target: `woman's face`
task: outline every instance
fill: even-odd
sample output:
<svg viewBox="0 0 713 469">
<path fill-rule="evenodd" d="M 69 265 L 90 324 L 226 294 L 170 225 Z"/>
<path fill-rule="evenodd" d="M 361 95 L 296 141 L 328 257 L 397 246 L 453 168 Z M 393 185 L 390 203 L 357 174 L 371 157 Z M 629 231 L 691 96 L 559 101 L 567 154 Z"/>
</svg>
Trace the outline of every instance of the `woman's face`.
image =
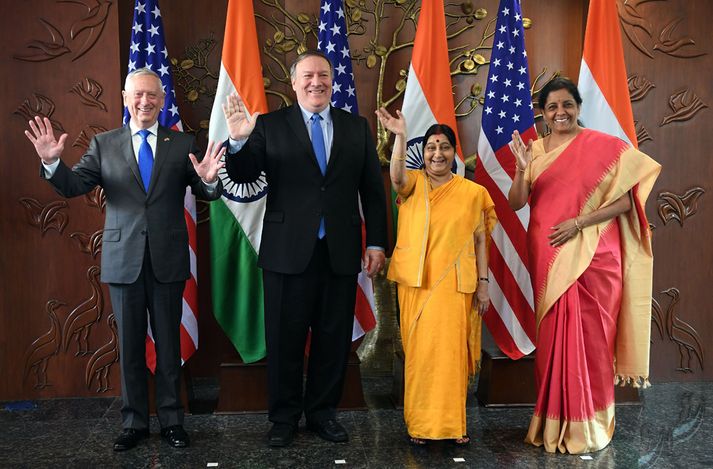
<svg viewBox="0 0 713 469">
<path fill-rule="evenodd" d="M 446 136 L 442 134 L 434 134 L 429 137 L 425 146 L 424 157 L 425 168 L 428 175 L 433 176 L 443 176 L 451 172 L 452 165 L 455 157 L 455 149 Z"/>
<path fill-rule="evenodd" d="M 580 113 L 580 106 L 576 103 L 575 99 L 569 91 L 565 89 L 561 89 L 550 92 L 547 98 L 543 114 L 546 123 L 553 133 L 564 134 L 574 132 L 578 127 L 577 120 Z"/>
</svg>

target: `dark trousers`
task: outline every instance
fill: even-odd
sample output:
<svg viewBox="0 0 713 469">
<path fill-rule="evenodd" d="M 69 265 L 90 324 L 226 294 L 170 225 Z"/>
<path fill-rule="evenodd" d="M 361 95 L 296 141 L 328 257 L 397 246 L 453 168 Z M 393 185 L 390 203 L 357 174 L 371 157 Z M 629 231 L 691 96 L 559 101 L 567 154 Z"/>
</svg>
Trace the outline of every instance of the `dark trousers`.
<svg viewBox="0 0 713 469">
<path fill-rule="evenodd" d="M 147 247 L 141 272 L 136 281 L 130 284 L 110 284 L 110 295 L 118 327 L 120 354 L 121 381 L 123 405 L 121 410 L 123 428 L 147 429 L 149 424 L 148 399 L 148 370 L 145 357 L 147 326 L 149 320 L 156 350 L 156 368 L 155 372 L 156 408 L 161 428 L 183 424 L 183 410 L 179 395 L 180 391 L 180 327 L 182 311 L 182 292 L 186 281 L 164 283 L 158 282 L 154 275 L 149 252 Z"/>
<path fill-rule="evenodd" d="M 263 272 L 264 285 L 269 404 L 269 420 L 275 422 L 297 424 L 303 411 L 308 421 L 316 422 L 335 417 L 335 411 L 341 397 L 348 357 L 351 346 L 357 275 L 336 275 L 331 271 L 326 240 L 319 240 L 316 244 L 311 260 L 305 272 L 297 275 L 289 275 L 267 271 Z M 306 385 L 303 398 L 303 370 L 305 347 L 309 329 L 311 333 Z"/>
</svg>

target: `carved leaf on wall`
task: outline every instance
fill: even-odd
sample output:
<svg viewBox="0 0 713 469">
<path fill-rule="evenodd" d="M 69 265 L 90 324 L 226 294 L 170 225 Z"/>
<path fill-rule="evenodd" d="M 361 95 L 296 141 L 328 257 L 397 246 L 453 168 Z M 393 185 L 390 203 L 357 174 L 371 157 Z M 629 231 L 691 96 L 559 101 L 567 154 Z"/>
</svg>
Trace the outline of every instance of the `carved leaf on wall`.
<svg viewBox="0 0 713 469">
<path fill-rule="evenodd" d="M 110 314 L 107 318 L 107 322 L 111 335 L 110 340 L 99 348 L 90 358 L 86 367 L 85 379 L 88 390 L 92 382 L 96 379 L 98 387 L 96 393 L 102 393 L 112 389 L 110 386 L 109 377 L 112 365 L 118 361 L 119 357 L 118 339 L 117 326 L 114 314 Z"/>
<path fill-rule="evenodd" d="M 628 78 L 628 87 L 631 101 L 637 101 L 643 99 L 655 86 L 652 82 L 645 77 L 634 74 Z"/>
<path fill-rule="evenodd" d="M 68 207 L 67 201 L 60 200 L 54 201 L 44 205 L 35 199 L 25 197 L 18 201 L 25 207 L 28 220 L 31 225 L 40 229 L 43 236 L 49 229 L 55 229 L 61 234 L 65 228 L 68 221 L 68 217 L 67 213 L 61 210 Z"/>
<path fill-rule="evenodd" d="M 87 125 L 79 134 L 71 146 L 81 148 L 85 150 L 87 149 L 92 138 L 97 134 L 108 131 L 107 129 L 101 126 L 97 125 Z"/>
<path fill-rule="evenodd" d="M 87 7 L 86 15 L 71 24 L 70 35 L 71 39 L 75 39 L 85 31 L 83 43 L 75 50 L 75 54 L 72 60 L 74 61 L 82 56 L 93 47 L 100 36 L 107 21 L 109 10 L 112 2 L 108 0 L 95 0 L 95 5 L 79 0 L 60 0 L 60 2 L 67 3 L 75 3 L 83 5 Z"/>
<path fill-rule="evenodd" d="M 637 141 L 639 145 L 646 141 L 653 141 L 653 139 L 650 135 L 647 129 L 638 121 L 634 121 Z"/>
<path fill-rule="evenodd" d="M 684 194 L 680 196 L 671 192 L 661 192 L 656 199 L 659 201 L 658 213 L 664 224 L 671 220 L 675 220 L 679 222 L 680 226 L 683 226 L 685 220 L 697 212 L 698 199 L 706 192 L 702 187 L 695 187 L 690 189 Z"/>
<path fill-rule="evenodd" d="M 70 92 L 77 94 L 82 103 L 88 106 L 98 108 L 106 112 L 108 107 L 99 99 L 103 91 L 103 87 L 95 80 L 85 76 L 84 80 L 77 83 L 71 88 Z"/>
<path fill-rule="evenodd" d="M 70 234 L 70 237 L 77 241 L 82 252 L 91 254 L 94 259 L 100 252 L 101 254 L 102 246 L 103 230 L 98 230 L 90 235 L 82 232 L 77 232 Z"/>
<path fill-rule="evenodd" d="M 653 58 L 653 55 L 644 44 L 638 34 L 644 34 L 652 38 L 652 24 L 644 18 L 638 9 L 638 5 L 648 0 L 625 0 L 616 2 L 618 10 L 619 17 L 625 34 L 634 46 L 638 50 L 649 57 Z"/>
<path fill-rule="evenodd" d="M 689 120 L 698 112 L 702 109 L 708 107 L 695 93 L 688 88 L 687 88 L 673 94 L 669 99 L 669 106 L 674 113 L 665 116 L 660 125 L 660 127 L 672 122 Z"/>
<path fill-rule="evenodd" d="M 65 304 L 53 299 L 48 301 L 45 307 L 46 312 L 50 320 L 50 326 L 49 330 L 33 341 L 28 348 L 25 355 L 23 383 L 27 378 L 32 370 L 35 374 L 34 389 L 43 389 L 51 385 L 47 379 L 47 370 L 50 358 L 58 354 L 62 342 L 61 337 L 61 329 L 59 320 L 57 316 L 57 309 Z"/>
<path fill-rule="evenodd" d="M 698 332 L 689 324 L 681 319 L 675 312 L 678 303 L 680 298 L 680 291 L 676 288 L 670 288 L 660 293 L 668 295 L 670 300 L 664 315 L 665 319 L 667 337 L 678 346 L 680 355 L 679 366 L 676 370 L 686 373 L 692 373 L 691 362 L 694 357 L 696 358 L 702 371 L 704 366 L 704 350 Z"/>
<path fill-rule="evenodd" d="M 690 58 L 702 56 L 708 53 L 695 47 L 687 47 L 690 46 L 695 46 L 695 41 L 691 38 L 687 36 L 676 38 L 672 37 L 676 28 L 684 18 L 679 18 L 672 21 L 662 29 L 659 35 L 658 42 L 654 43 L 653 48 L 668 55 L 681 58 Z"/>
<path fill-rule="evenodd" d="M 97 266 L 91 266 L 87 272 L 87 278 L 89 282 L 91 291 L 90 296 L 71 311 L 64 323 L 62 335 L 64 351 L 68 350 L 71 340 L 74 336 L 78 347 L 75 356 L 82 356 L 94 353 L 89 347 L 88 339 L 91 332 L 91 327 L 100 321 L 103 312 L 104 302 L 103 292 L 99 283 L 100 268 Z"/>
<path fill-rule="evenodd" d="M 70 52 L 69 48 L 65 46 L 65 40 L 61 32 L 53 25 L 43 18 L 38 19 L 44 26 L 46 30 L 50 33 L 51 39 L 50 41 L 36 39 L 29 42 L 26 47 L 29 50 L 23 53 L 19 53 L 12 55 L 15 59 L 23 61 L 38 62 L 51 60 Z"/>
<path fill-rule="evenodd" d="M 53 128 L 58 131 L 64 133 L 64 129 L 62 125 L 51 117 L 55 110 L 55 105 L 51 99 L 43 95 L 37 93 L 33 93 L 34 100 L 34 104 L 31 104 L 29 99 L 25 99 L 23 103 L 13 113 L 20 115 L 27 121 L 32 120 L 36 116 L 43 117 L 41 118 L 47 117 L 50 121 Z"/>
<path fill-rule="evenodd" d="M 101 186 L 98 186 L 84 196 L 87 203 L 90 207 L 94 207 L 98 209 L 103 213 L 105 209 L 106 202 L 106 198 L 104 190 Z"/>
</svg>

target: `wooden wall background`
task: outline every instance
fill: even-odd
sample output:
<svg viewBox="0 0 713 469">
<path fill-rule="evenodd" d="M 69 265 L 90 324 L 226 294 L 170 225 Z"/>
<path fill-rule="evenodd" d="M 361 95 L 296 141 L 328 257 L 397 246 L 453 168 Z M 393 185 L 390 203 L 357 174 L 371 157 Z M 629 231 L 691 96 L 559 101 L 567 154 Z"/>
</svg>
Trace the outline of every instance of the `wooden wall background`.
<svg viewBox="0 0 713 469">
<path fill-rule="evenodd" d="M 1 57 L 0 113 L 7 137 L 0 143 L 4 183 L 0 187 L 0 377 L 0 400 L 120 394 L 115 333 L 107 289 L 97 282 L 103 218 L 102 194 L 98 191 L 72 200 L 63 200 L 38 177 L 39 162 L 23 133 L 29 117 L 38 113 L 50 117 L 56 129 L 70 134 L 63 159 L 70 165 L 79 159 L 92 134 L 121 125 L 121 90 L 126 67 L 133 10 L 132 0 L 83 0 L 71 3 L 48 0 L 29 0 L 5 5 L 0 22 L 4 47 Z M 707 317 L 712 306 L 710 284 L 713 279 L 713 206 L 709 192 L 713 173 L 711 117 L 713 98 L 713 29 L 707 15 L 699 14 L 708 2 L 679 0 L 618 0 L 632 100 L 641 149 L 665 166 L 646 207 L 654 232 L 655 267 L 652 336 L 652 382 L 712 379 L 709 357 L 713 323 Z M 163 0 L 162 13 L 169 55 L 177 59 L 174 74 L 182 119 L 204 141 L 219 64 L 227 1 Z M 361 18 L 353 17 L 364 33 L 350 36 L 361 113 L 371 119 L 379 97 L 384 101 L 394 98 L 391 109 L 399 108 L 402 72 L 408 69 L 410 46 L 385 57 L 379 46 L 386 45 L 411 0 L 386 5 L 382 15 L 369 15 L 375 0 L 347 1 L 349 5 L 362 5 Z M 523 0 L 523 14 L 533 21 L 525 36 L 532 80 L 541 72 L 545 81 L 555 72 L 577 79 L 588 3 L 583 0 Z M 259 38 L 264 47 L 263 74 L 271 78 L 268 97 L 273 109 L 292 96 L 291 88 L 270 74 L 278 62 L 289 63 L 296 54 L 296 44 L 286 45 L 294 30 L 283 26 L 276 37 L 275 25 L 304 12 L 313 22 L 319 7 L 319 0 L 254 0 Z M 200 307 L 200 349 L 188 365 L 192 376 L 216 376 L 219 363 L 236 355 L 211 316 L 209 266 L 205 255 L 199 263 Z M 481 113 L 474 84 L 484 88 L 488 66 L 462 65 L 470 73 L 454 76 L 456 102 L 462 101 L 459 130 L 466 158 L 475 154 Z M 479 45 L 498 7 L 495 0 L 446 2 L 449 21 L 460 15 L 459 27 L 471 28 L 450 40 L 450 47 Z M 394 312 L 392 302 L 380 300 L 378 342 L 389 344 Z M 415 24 L 407 22 L 399 37 L 401 42 L 412 42 Z M 207 223 L 199 224 L 200 251 L 207 252 Z M 313 48 L 317 39 L 308 33 L 306 45 Z M 479 53 L 488 59 L 491 41 Z M 372 42 L 378 18 L 380 35 Z M 472 56 L 456 58 L 455 67 Z M 380 292 L 388 290 L 380 278 Z M 378 352 L 389 355 L 388 346 Z"/>
</svg>

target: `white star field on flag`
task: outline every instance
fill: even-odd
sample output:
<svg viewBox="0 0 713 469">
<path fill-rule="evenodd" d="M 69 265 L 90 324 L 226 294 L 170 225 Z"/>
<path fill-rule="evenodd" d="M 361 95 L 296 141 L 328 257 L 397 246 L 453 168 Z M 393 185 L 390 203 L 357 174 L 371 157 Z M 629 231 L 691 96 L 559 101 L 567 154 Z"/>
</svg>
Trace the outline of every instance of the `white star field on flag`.
<svg viewBox="0 0 713 469">
<path fill-rule="evenodd" d="M 524 33 L 521 14 L 504 7 L 498 17 L 493 44 L 493 48 L 482 117 L 482 127 L 493 149 L 501 148 L 511 140 L 512 132 L 516 129 L 522 133 L 534 125 L 533 109 L 531 99 L 527 58 L 524 43 Z"/>
<path fill-rule="evenodd" d="M 173 83 L 167 51 L 165 44 L 162 21 L 159 8 L 155 0 L 148 0 L 137 3 L 134 12 L 130 49 L 129 65 L 128 70 L 130 72 L 139 68 L 147 67 L 154 71 L 160 76 L 163 88 L 166 93 L 164 107 L 161 112 L 158 119 L 160 125 L 169 128 L 176 126 L 180 120 Z M 124 112 L 124 124 L 128 123 L 130 117 L 125 107 Z"/>
<path fill-rule="evenodd" d="M 341 0 L 324 1 L 320 10 L 320 17 L 318 29 L 318 48 L 328 56 L 334 66 L 332 106 L 339 108 L 351 113 L 358 114 L 356 94 L 347 34 L 346 22 Z"/>
</svg>

